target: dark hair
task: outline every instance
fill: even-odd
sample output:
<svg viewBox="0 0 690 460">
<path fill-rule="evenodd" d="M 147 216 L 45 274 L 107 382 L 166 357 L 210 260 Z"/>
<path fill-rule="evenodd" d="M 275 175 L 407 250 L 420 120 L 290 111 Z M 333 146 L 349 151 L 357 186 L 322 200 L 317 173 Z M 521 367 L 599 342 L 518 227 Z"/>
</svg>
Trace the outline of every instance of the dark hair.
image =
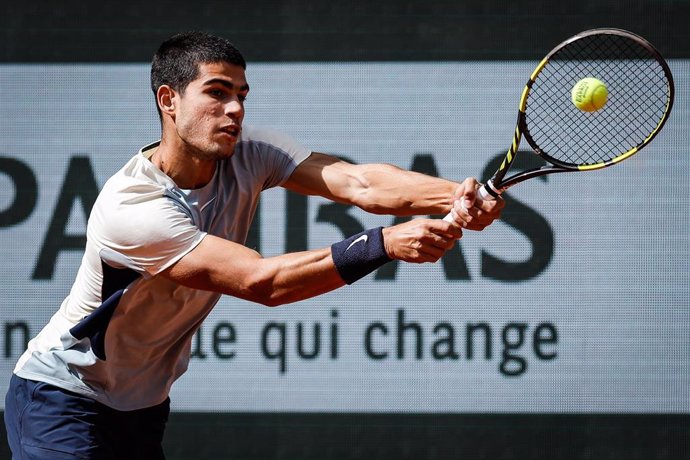
<svg viewBox="0 0 690 460">
<path fill-rule="evenodd" d="M 151 86 L 155 96 L 159 86 L 168 85 L 182 94 L 190 82 L 197 78 L 200 64 L 210 63 L 225 62 L 246 68 L 246 63 L 240 51 L 230 42 L 226 39 L 203 32 L 194 31 L 178 34 L 173 36 L 161 44 L 153 58 L 151 68 Z M 156 105 L 160 115 L 160 110 Z"/>
</svg>

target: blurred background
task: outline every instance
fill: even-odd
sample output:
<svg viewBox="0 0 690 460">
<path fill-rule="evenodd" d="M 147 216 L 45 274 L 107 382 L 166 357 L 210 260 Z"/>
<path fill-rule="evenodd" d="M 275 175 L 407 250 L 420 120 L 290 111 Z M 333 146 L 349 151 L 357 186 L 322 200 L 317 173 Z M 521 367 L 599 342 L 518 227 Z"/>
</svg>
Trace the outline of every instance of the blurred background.
<svg viewBox="0 0 690 460">
<path fill-rule="evenodd" d="M 451 179 L 490 177 L 511 141 L 520 92 L 535 65 L 555 45 L 579 31 L 599 27 L 624 28 L 648 38 L 668 60 L 677 85 L 673 115 L 653 144 L 620 166 L 590 174 L 559 175 L 526 183 L 509 191 L 503 219 L 480 234 L 469 232 L 439 264 L 420 266 L 390 264 L 354 285 L 316 299 L 271 309 L 225 297 L 194 338 L 190 370 L 175 384 L 165 446 L 168 459 L 690 459 L 689 156 L 690 0 L 544 2 L 515 0 L 331 2 L 255 0 L 251 2 L 171 2 L 132 4 L 120 2 L 24 2 L 0 6 L 0 234 L 3 268 L 0 272 L 0 392 L 4 395 L 16 360 L 66 296 L 81 259 L 89 210 L 102 184 L 144 145 L 159 139 L 159 124 L 148 79 L 150 59 L 161 41 L 180 31 L 203 30 L 229 38 L 244 52 L 250 89 L 245 123 L 279 128 L 313 150 L 331 153 L 357 163 L 384 162 Z M 364 228 L 401 221 L 275 189 L 265 193 L 248 244 L 266 255 L 326 246 Z M 0 437 L 0 459 L 9 458 L 3 427 Z M 539 164 L 525 155 L 523 168 Z"/>
</svg>

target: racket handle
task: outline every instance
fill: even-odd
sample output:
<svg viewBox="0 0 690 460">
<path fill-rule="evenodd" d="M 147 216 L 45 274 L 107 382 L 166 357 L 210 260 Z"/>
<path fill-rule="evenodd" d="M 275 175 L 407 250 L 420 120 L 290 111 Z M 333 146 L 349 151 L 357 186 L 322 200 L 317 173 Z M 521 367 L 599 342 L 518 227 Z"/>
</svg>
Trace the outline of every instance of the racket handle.
<svg viewBox="0 0 690 460">
<path fill-rule="evenodd" d="M 491 201 L 495 200 L 494 196 L 487 187 L 493 185 L 491 181 L 488 181 L 487 184 L 482 185 L 477 191 L 477 199 L 484 201 Z M 452 213 L 448 213 L 442 220 L 449 222 L 453 222 L 454 220 L 452 216 Z"/>
<path fill-rule="evenodd" d="M 494 195 L 489 191 L 488 186 L 487 184 L 483 184 L 477 191 L 477 196 L 480 200 L 485 201 L 494 201 L 495 199 Z"/>
<path fill-rule="evenodd" d="M 443 220 L 451 223 L 455 221 L 454 220 L 451 213 L 448 213 L 443 219 Z"/>
</svg>

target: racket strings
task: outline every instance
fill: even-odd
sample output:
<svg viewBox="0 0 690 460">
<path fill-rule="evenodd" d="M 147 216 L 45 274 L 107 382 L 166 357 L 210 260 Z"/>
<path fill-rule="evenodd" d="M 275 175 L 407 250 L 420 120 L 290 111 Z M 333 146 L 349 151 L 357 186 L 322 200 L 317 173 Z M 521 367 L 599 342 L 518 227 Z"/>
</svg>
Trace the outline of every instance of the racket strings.
<svg viewBox="0 0 690 460">
<path fill-rule="evenodd" d="M 630 37 L 610 34 L 600 34 L 578 39 L 564 46 L 554 53 L 536 78 L 528 95 L 525 112 L 527 128 L 525 136 L 535 150 L 563 164 L 571 166 L 589 165 L 609 162 L 644 144 L 664 119 L 669 103 L 669 80 L 663 68 L 652 51 Z M 585 77 L 594 77 L 604 82 L 608 89 L 608 101 L 604 107 L 594 112 L 584 112 L 576 108 L 571 100 L 571 91 L 576 82 Z"/>
</svg>

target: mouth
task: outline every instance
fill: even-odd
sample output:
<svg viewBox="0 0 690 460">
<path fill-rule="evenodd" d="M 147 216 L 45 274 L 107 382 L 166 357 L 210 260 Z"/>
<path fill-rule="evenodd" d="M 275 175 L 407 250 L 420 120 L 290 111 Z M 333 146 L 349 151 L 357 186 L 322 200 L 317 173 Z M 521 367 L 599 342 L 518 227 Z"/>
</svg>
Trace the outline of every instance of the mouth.
<svg viewBox="0 0 690 460">
<path fill-rule="evenodd" d="M 230 136 L 234 138 L 238 138 L 240 134 L 241 130 L 241 126 L 237 125 L 228 125 L 220 128 L 220 132 L 221 132 Z"/>
</svg>

